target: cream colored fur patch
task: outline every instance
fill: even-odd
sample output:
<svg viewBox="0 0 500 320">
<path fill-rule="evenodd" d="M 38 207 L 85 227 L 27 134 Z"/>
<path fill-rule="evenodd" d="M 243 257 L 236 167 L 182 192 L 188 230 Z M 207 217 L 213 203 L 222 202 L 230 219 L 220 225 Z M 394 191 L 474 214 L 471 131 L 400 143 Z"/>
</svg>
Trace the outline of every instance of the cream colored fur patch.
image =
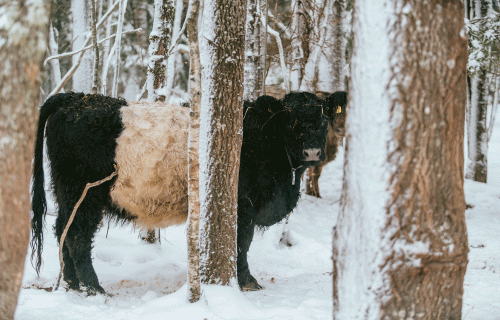
<svg viewBox="0 0 500 320">
<path fill-rule="evenodd" d="M 164 227 L 185 222 L 188 214 L 187 179 L 187 149 L 189 118 L 189 108 L 158 103 L 129 102 L 128 106 L 121 108 L 121 117 L 124 128 L 117 140 L 116 161 L 118 168 L 118 176 L 111 190 L 112 201 L 119 207 L 125 210 L 131 215 L 137 217 L 134 223 L 144 228 Z"/>
</svg>

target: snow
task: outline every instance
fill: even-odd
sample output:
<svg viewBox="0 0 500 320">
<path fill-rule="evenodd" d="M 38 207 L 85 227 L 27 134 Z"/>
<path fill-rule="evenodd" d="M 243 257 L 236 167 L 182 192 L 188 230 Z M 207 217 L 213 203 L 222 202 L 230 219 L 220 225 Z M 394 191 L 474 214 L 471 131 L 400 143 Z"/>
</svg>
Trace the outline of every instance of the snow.
<svg viewBox="0 0 500 320">
<path fill-rule="evenodd" d="M 59 273 L 58 248 L 52 229 L 55 220 L 55 216 L 47 216 L 44 243 L 43 262 L 39 279 L 29 261 L 30 251 L 26 258 L 25 272 L 15 319 L 149 319 L 232 319 L 315 320 L 332 319 L 332 285 L 331 270 L 332 229 L 337 219 L 342 183 L 344 152 L 342 148 L 336 160 L 326 166 L 319 181 L 323 199 L 304 196 L 286 226 L 282 223 L 274 226 L 265 231 L 257 230 L 249 254 L 250 269 L 265 289 L 255 292 L 240 292 L 234 288 L 206 287 L 202 299 L 194 304 L 188 303 L 186 286 L 187 255 L 185 226 L 174 226 L 161 230 L 161 244 L 147 244 L 138 239 L 139 230 L 134 230 L 132 226 L 110 225 L 107 238 L 108 221 L 104 221 L 103 225 L 97 234 L 93 251 L 93 262 L 101 284 L 112 297 L 102 296 L 88 297 L 83 293 L 65 290 L 63 286 L 55 293 L 42 290 L 53 286 Z M 466 202 L 474 207 L 466 211 L 468 233 L 470 249 L 468 269 L 464 281 L 463 320 L 497 320 L 500 314 L 500 254 L 500 213 L 500 121 L 495 126 L 490 143 L 490 178 L 488 185 L 466 180 L 465 185 Z M 284 229 L 288 230 L 288 241 L 292 246 L 279 243 Z M 53 212 L 54 206 L 49 203 L 49 210 Z M 358 279 L 352 278 L 353 285 Z"/>
</svg>

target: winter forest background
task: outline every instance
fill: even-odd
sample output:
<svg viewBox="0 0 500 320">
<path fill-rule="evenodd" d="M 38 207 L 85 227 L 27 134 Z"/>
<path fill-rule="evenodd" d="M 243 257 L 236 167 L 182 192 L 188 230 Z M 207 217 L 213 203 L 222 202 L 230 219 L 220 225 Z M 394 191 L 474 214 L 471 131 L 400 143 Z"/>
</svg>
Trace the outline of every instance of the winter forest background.
<svg viewBox="0 0 500 320">
<path fill-rule="evenodd" d="M 222 288 L 206 289 L 206 298 L 191 305 L 187 300 L 190 288 L 186 283 L 187 258 L 186 226 L 172 227 L 160 233 L 152 229 L 147 237 L 153 245 L 144 243 L 134 228 L 104 224 L 97 236 L 93 256 L 104 286 L 114 297 L 90 297 L 71 291 L 48 292 L 59 272 L 57 253 L 58 245 L 47 228 L 42 274 L 38 278 L 27 257 L 15 319 L 135 319 L 139 318 L 210 319 L 329 319 L 334 309 L 334 319 L 362 318 L 354 306 L 361 305 L 373 312 L 382 304 L 392 313 L 399 303 L 406 310 L 389 316 L 416 319 L 424 316 L 415 304 L 428 305 L 430 314 L 456 316 L 455 304 L 438 295 L 456 298 L 463 304 L 458 313 L 462 319 L 500 319 L 500 250 L 500 219 L 498 213 L 500 202 L 500 125 L 496 124 L 500 69 L 500 6 L 497 0 L 454 0 L 446 5 L 463 8 L 464 22 L 444 21 L 441 1 L 430 1 L 420 7 L 419 1 L 386 1 L 394 11 L 407 17 L 408 29 L 420 34 L 418 17 L 432 16 L 440 23 L 464 27 L 460 35 L 467 38 L 468 50 L 465 92 L 453 92 L 453 81 L 444 83 L 448 101 L 464 95 L 464 152 L 463 185 L 452 179 L 465 194 L 467 209 L 465 213 L 448 202 L 463 203 L 463 197 L 444 199 L 447 217 L 435 229 L 446 245 L 442 252 L 432 246 L 429 269 L 441 263 L 445 268 L 422 280 L 414 271 L 405 270 L 396 263 L 391 267 L 402 275 L 392 274 L 391 293 L 384 292 L 382 302 L 359 291 L 369 281 L 387 290 L 387 284 L 379 278 L 359 275 L 379 272 L 371 268 L 376 250 L 363 235 L 378 236 L 368 222 L 357 236 L 349 231 L 364 223 L 347 218 L 345 212 L 360 213 L 363 205 L 377 212 L 384 208 L 371 192 L 385 181 L 363 180 L 367 197 L 355 195 L 356 174 L 372 175 L 355 168 L 364 166 L 356 141 L 366 142 L 362 135 L 385 136 L 385 129 L 376 130 L 364 121 L 362 111 L 371 116 L 371 123 L 384 123 L 383 128 L 392 129 L 392 113 L 364 110 L 358 106 L 383 97 L 366 95 L 377 90 L 376 83 L 384 73 L 369 56 L 385 55 L 384 42 L 401 41 L 401 36 L 379 36 L 366 25 L 391 15 L 369 1 L 351 0 L 247 0 L 243 99 L 252 100 L 265 93 L 279 98 L 290 91 L 310 91 L 322 97 L 339 90 L 349 91 L 352 116 L 349 150 L 342 148 L 336 160 L 326 167 L 320 181 L 323 199 L 304 196 L 289 220 L 259 233 L 248 255 L 266 289 L 248 294 Z M 27 96 L 39 106 L 52 94 L 68 91 L 98 93 L 130 100 L 161 101 L 180 103 L 191 101 L 189 23 L 193 1 L 175 0 L 53 0 L 49 21 L 25 8 L 33 26 L 49 27 L 47 44 L 39 48 L 38 34 L 17 32 L 30 41 L 16 43 L 22 72 L 13 72 L 14 66 L 7 63 L 0 69 L 3 79 L 18 78 L 24 81 L 2 80 L 3 96 L 0 105 L 7 105 L 11 96 Z M 425 193 L 455 187 L 438 179 L 459 161 L 444 154 L 441 158 L 451 160 L 435 169 L 432 155 L 407 171 L 438 178 L 432 180 L 398 177 L 406 168 L 389 172 L 402 192 L 395 195 L 393 211 L 400 213 L 409 198 L 425 198 Z M 29 203 L 17 181 L 29 181 L 31 158 L 2 161 L 0 198 L 1 209 Z M 22 135 L 36 124 L 36 116 L 31 112 L 9 110 L 5 108 L 0 118 L 0 161 L 7 153 L 4 148 L 16 139 L 23 141 L 14 148 L 30 150 L 33 136 Z M 395 237 L 379 242 L 394 249 L 384 258 L 400 258 L 412 267 L 426 259 L 421 235 L 411 229 L 393 232 Z M 427 117 L 419 118 L 415 107 L 414 118 L 402 116 L 407 131 L 393 131 L 403 136 L 400 145 L 417 141 L 413 154 L 419 154 L 419 137 L 434 137 L 435 131 L 427 131 Z M 419 54 L 445 40 L 432 38 L 428 47 L 403 47 L 409 52 L 419 52 L 418 60 L 434 65 L 442 61 L 446 70 L 452 70 L 459 59 L 434 59 Z M 2 216 L 3 235 L 15 244 L 19 232 L 13 233 L 11 226 L 21 224 L 19 217 L 8 220 Z M 9 0 L 0 0 L 0 30 L 8 30 L 17 16 L 6 17 Z M 420 109 L 436 126 L 450 114 L 447 110 Z M 417 282 L 430 287 L 429 283 L 443 284 L 443 292 L 426 291 L 429 296 L 418 296 Z M 405 77 L 401 83 L 413 83 L 432 98 L 435 90 Z M 467 224 L 466 238 L 455 237 L 448 230 L 461 230 L 460 221 Z M 373 46 L 353 56 L 355 41 Z M 8 52 L 0 35 L 0 60 L 7 61 Z M 400 92 L 409 104 L 421 105 L 409 93 L 406 97 L 404 87 Z M 369 84 L 360 78 L 363 72 L 378 79 Z M 285 232 L 289 235 L 290 248 L 280 240 Z M 439 69 L 420 65 L 422 74 Z M 450 136 L 441 143 L 446 146 L 457 142 Z M 432 211 L 434 203 L 428 202 L 423 210 Z M 404 189 L 409 180 L 418 187 Z M 7 261 L 4 251 L 0 251 L 0 261 Z M 335 241 L 332 249 L 332 229 L 335 225 Z M 366 84 L 363 91 L 352 83 Z M 47 226 L 53 225 L 54 217 L 48 217 Z M 350 252 L 358 253 L 358 258 L 351 260 Z M 391 70 L 407 70 L 403 64 Z M 15 258 L 25 260 L 23 250 Z M 375 162 L 381 154 L 371 153 Z M 1 290 L 11 280 L 0 283 Z M 435 24 L 428 23 L 424 28 L 434 28 Z M 390 112 L 399 109 L 396 102 Z M 36 1 L 19 1 L 30 5 Z M 366 319 L 378 318 L 371 313 Z M 421 210 L 418 203 L 412 211 Z M 431 150 L 433 157 L 442 156 Z M 17 274 L 8 269 L 4 274 Z M 10 136 L 10 131 L 22 133 Z M 358 221 L 367 217 L 359 214 Z"/>
</svg>

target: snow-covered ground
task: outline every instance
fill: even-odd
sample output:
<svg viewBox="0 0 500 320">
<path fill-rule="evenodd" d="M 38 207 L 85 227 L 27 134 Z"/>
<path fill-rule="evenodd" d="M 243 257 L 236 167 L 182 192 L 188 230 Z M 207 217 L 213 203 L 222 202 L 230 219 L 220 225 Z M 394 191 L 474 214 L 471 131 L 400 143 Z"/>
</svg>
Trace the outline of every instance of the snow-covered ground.
<svg viewBox="0 0 500 320">
<path fill-rule="evenodd" d="M 331 232 L 337 218 L 342 181 L 343 150 L 340 150 L 337 160 L 326 166 L 320 179 L 321 199 L 304 196 L 292 214 L 288 225 L 278 224 L 263 232 L 257 232 L 249 253 L 250 271 L 266 289 L 255 292 L 240 292 L 233 288 L 206 288 L 208 298 L 194 304 L 187 303 L 186 274 L 187 267 L 185 226 L 170 227 L 161 231 L 161 245 L 146 244 L 138 239 L 138 231 L 129 226 L 118 226 L 105 222 L 96 237 L 93 253 L 94 265 L 102 286 L 113 297 L 101 296 L 88 297 L 84 294 L 65 290 L 63 285 L 57 292 L 49 292 L 59 274 L 58 248 L 51 227 L 56 219 L 52 216 L 47 216 L 43 257 L 44 262 L 39 279 L 30 264 L 28 253 L 23 283 L 15 319 L 161 319 L 202 320 L 232 319 L 315 320 L 332 319 Z M 465 182 L 466 202 L 474 208 L 466 210 L 466 214 L 470 249 L 469 262 L 464 285 L 463 320 L 500 320 L 500 122 L 496 127 L 490 144 L 489 163 L 489 181 L 487 185 L 470 181 Z M 288 230 L 291 247 L 279 243 L 284 228 Z"/>
</svg>

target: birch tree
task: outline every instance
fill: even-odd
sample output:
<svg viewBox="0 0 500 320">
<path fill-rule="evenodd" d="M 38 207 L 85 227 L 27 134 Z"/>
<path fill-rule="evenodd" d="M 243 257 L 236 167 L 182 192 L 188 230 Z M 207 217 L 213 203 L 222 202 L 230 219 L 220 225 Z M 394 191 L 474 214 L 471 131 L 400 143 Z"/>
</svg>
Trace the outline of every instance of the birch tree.
<svg viewBox="0 0 500 320">
<path fill-rule="evenodd" d="M 304 15 L 303 0 L 291 0 L 292 12 L 292 31 L 291 48 L 290 79 L 290 85 L 289 87 L 291 91 L 299 91 L 300 85 L 302 81 L 306 60 L 304 49 L 307 45 L 304 40 L 304 36 L 307 36 L 306 27 L 306 23 Z"/>
<path fill-rule="evenodd" d="M 190 63 L 190 70 L 189 87 L 191 100 L 190 101 L 190 121 L 188 151 L 188 194 L 189 208 L 187 234 L 188 240 L 188 285 L 189 289 L 188 298 L 191 302 L 195 302 L 199 300 L 201 294 L 199 268 L 200 259 L 199 238 L 200 201 L 199 194 L 199 147 L 200 115 L 201 93 L 201 67 L 199 47 L 198 28 L 198 21 L 200 4 L 200 0 L 190 0 L 188 11 L 190 15 L 187 22 L 187 30 L 189 41 Z"/>
<path fill-rule="evenodd" d="M 244 71 L 244 100 L 252 101 L 265 93 L 265 81 L 266 69 L 265 64 L 266 60 L 267 32 L 267 0 L 248 0 L 246 10 L 245 44 Z"/>
<path fill-rule="evenodd" d="M 468 152 L 466 172 L 466 178 L 481 182 L 487 182 L 487 162 L 488 140 L 487 114 L 489 109 L 493 109 L 491 105 L 496 103 L 489 94 L 489 83 L 492 78 L 491 73 L 496 73 L 496 70 L 491 68 L 497 64 L 491 56 L 491 50 L 494 45 L 498 45 L 496 30 L 488 27 L 497 25 L 490 22 L 490 19 L 498 20 L 498 12 L 493 11 L 493 5 L 492 0 L 467 0 L 469 10 L 467 12 L 469 20 L 475 21 L 475 28 L 469 27 L 469 35 L 471 51 L 469 62 L 469 71 L 471 74 L 469 78 L 469 90 L 467 134 Z M 486 31 L 488 28 L 493 35 L 488 36 Z M 478 50 L 477 45 L 482 46 Z M 488 38 L 492 37 L 493 41 Z"/>
<path fill-rule="evenodd" d="M 75 51 L 79 50 L 86 45 L 87 40 L 91 35 L 91 0 L 72 0 L 71 9 L 73 20 L 73 24 L 72 28 L 73 36 L 72 50 Z M 73 75 L 73 91 L 78 92 L 91 93 L 93 81 L 92 74 L 93 76 L 93 62 L 91 50 L 88 51 L 84 52 L 78 68 Z M 77 64 L 78 55 L 73 55 L 73 65 Z"/>
<path fill-rule="evenodd" d="M 3 92 L 0 96 L 0 205 L 0 319 L 13 319 L 23 274 L 25 257 L 29 239 L 30 221 L 29 214 L 30 210 L 29 189 L 38 106 L 42 76 L 41 67 L 48 45 L 50 1 L 34 1 L 0 0 L 0 77 Z"/>
<path fill-rule="evenodd" d="M 220 0 L 205 0 L 203 12 L 202 33 L 200 37 L 200 52 L 202 71 L 201 86 L 202 90 L 200 124 L 200 160 L 200 276 L 202 286 L 216 284 L 226 286 L 237 286 L 236 273 L 236 252 L 237 200 L 239 160 L 242 141 L 243 73 L 243 59 L 245 28 L 245 0 L 230 1 Z"/>
<path fill-rule="evenodd" d="M 165 96 L 160 93 L 161 89 L 165 86 L 166 64 L 168 57 L 168 51 L 171 43 L 172 31 L 172 23 L 174 15 L 174 8 L 172 0 L 155 0 L 155 5 L 153 21 L 153 28 L 149 38 L 150 42 L 149 49 L 149 55 L 150 59 L 148 67 L 147 87 L 148 93 L 148 100 L 152 102 L 157 101 L 165 101 Z"/>
<path fill-rule="evenodd" d="M 347 144 L 341 210 L 334 236 L 333 258 L 334 262 L 334 319 L 461 319 L 463 282 L 466 269 L 468 248 L 464 213 L 465 207 L 463 184 L 463 147 L 466 89 L 467 40 L 464 30 L 464 8 L 461 0 L 446 1 L 386 0 L 382 2 L 355 1 L 353 13 L 353 53 L 351 64 L 350 106 L 347 127 Z"/>
<path fill-rule="evenodd" d="M 335 0 L 333 4 L 332 22 L 328 31 L 332 33 L 331 37 L 327 37 L 333 42 L 332 62 L 333 65 L 331 71 L 332 72 L 330 80 L 333 88 L 332 92 L 339 91 L 346 91 L 346 49 L 347 39 L 345 35 L 345 29 L 344 29 L 346 10 L 346 0 Z M 319 76 L 320 82 L 324 77 L 321 73 L 322 68 L 321 67 Z M 326 84 L 320 84 L 326 88 L 328 88 Z M 322 92 L 327 90 L 321 89 Z"/>
</svg>

